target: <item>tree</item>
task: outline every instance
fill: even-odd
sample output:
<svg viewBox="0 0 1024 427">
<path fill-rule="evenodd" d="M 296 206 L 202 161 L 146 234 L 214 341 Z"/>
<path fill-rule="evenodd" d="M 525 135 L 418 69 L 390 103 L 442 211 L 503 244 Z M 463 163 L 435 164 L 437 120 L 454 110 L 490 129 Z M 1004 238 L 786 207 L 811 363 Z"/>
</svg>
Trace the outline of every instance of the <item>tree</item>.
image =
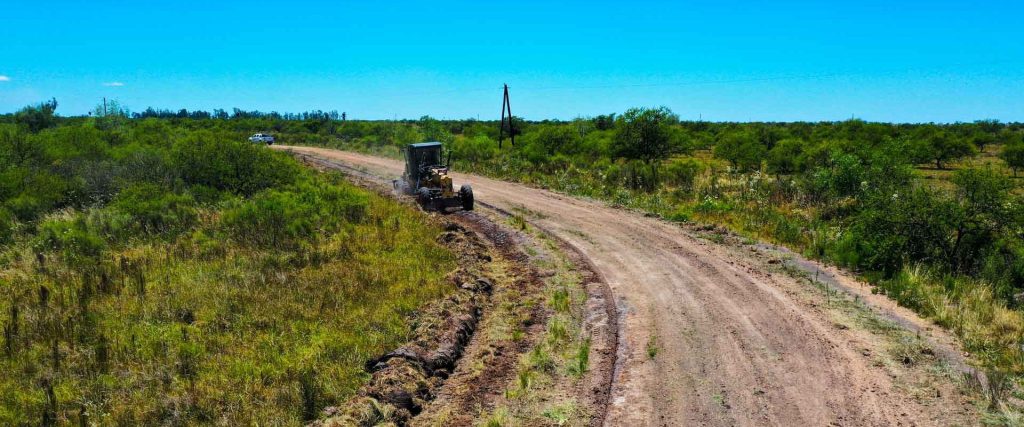
<svg viewBox="0 0 1024 427">
<path fill-rule="evenodd" d="M 130 117 L 131 115 L 128 109 L 124 107 L 115 99 L 104 100 L 104 101 L 96 105 L 93 110 L 92 115 L 98 117 L 116 117 L 123 118 Z M 185 113 L 184 117 L 187 117 L 187 110 L 182 109 Z"/>
<path fill-rule="evenodd" d="M 1016 142 L 1004 146 L 1000 156 L 1013 171 L 1015 178 L 1019 169 L 1024 168 L 1024 142 Z"/>
<path fill-rule="evenodd" d="M 640 160 L 649 165 L 653 162 L 663 160 L 679 148 L 674 144 L 673 137 L 672 125 L 678 123 L 678 116 L 665 107 L 655 109 L 641 108 L 632 108 L 616 119 L 616 130 L 613 149 L 617 156 L 633 159 Z"/>
<path fill-rule="evenodd" d="M 755 170 L 759 168 L 767 150 L 765 146 L 759 142 L 755 136 L 746 131 L 734 131 L 723 135 L 715 146 L 713 152 L 716 157 L 729 161 L 738 171 L 746 171 Z"/>
<path fill-rule="evenodd" d="M 766 164 L 768 172 L 778 175 L 787 175 L 792 174 L 798 171 L 799 165 L 798 161 L 803 152 L 804 142 L 798 139 L 785 139 L 778 142 L 772 149 L 767 152 Z"/>
<path fill-rule="evenodd" d="M 429 116 L 422 116 L 419 120 L 419 126 L 425 138 L 430 141 L 438 141 L 449 145 L 454 139 L 453 134 L 439 121 Z"/>
<path fill-rule="evenodd" d="M 34 133 L 44 129 L 56 126 L 56 122 L 55 111 L 58 105 L 56 99 L 54 98 L 48 101 L 35 106 L 26 106 L 15 114 L 15 122 L 20 125 L 26 127 L 29 131 Z"/>
<path fill-rule="evenodd" d="M 892 274 L 908 263 L 928 262 L 949 272 L 969 274 L 976 272 L 998 238 L 1012 232 L 1014 216 L 1010 211 L 1015 204 L 1010 202 L 1012 185 L 1005 175 L 989 169 L 966 169 L 956 173 L 952 178 L 957 190 L 951 195 L 923 186 L 907 186 L 900 190 L 872 193 L 856 217 L 850 237 L 860 249 L 862 266 Z"/>
<path fill-rule="evenodd" d="M 616 118 L 614 113 L 607 115 L 600 115 L 593 119 L 595 127 L 599 130 L 610 130 L 614 128 Z"/>
<path fill-rule="evenodd" d="M 954 205 L 950 237 L 945 241 L 944 250 L 948 264 L 954 272 L 970 272 L 982 258 L 982 252 L 992 245 L 999 237 L 1011 232 L 1012 216 L 1010 210 L 1013 203 L 1009 203 L 1013 186 L 1009 178 L 994 169 L 967 169 L 957 172 L 952 179 L 957 188 L 953 200 Z"/>
<path fill-rule="evenodd" d="M 579 134 L 576 130 L 569 126 L 547 125 L 540 128 L 536 137 L 537 142 L 542 146 L 548 155 L 553 155 L 559 152 L 563 152 L 577 143 L 579 139 Z"/>
<path fill-rule="evenodd" d="M 996 136 L 992 134 L 983 132 L 977 132 L 971 136 L 971 141 L 978 151 L 984 152 L 985 146 L 995 143 L 997 140 Z"/>
<path fill-rule="evenodd" d="M 943 163 L 964 158 L 975 153 L 976 149 L 972 144 L 965 139 L 961 138 L 957 138 L 944 131 L 939 131 L 931 134 L 920 147 L 924 151 L 920 153 L 920 158 L 927 158 L 935 163 L 936 169 L 944 169 Z"/>
<path fill-rule="evenodd" d="M 1024 139 L 1021 134 L 1013 131 L 1009 129 L 1004 129 L 994 136 L 993 141 L 996 144 L 1001 144 L 1006 145 L 1019 142 L 1024 142 Z"/>
<path fill-rule="evenodd" d="M 998 120 L 989 119 L 987 120 L 979 120 L 974 122 L 974 125 L 984 133 L 992 134 L 997 132 L 1004 127 Z"/>
<path fill-rule="evenodd" d="M 0 170 L 13 166 L 27 166 L 37 163 L 41 163 L 45 156 L 45 149 L 43 144 L 29 138 L 22 129 L 10 124 L 0 124 Z"/>
<path fill-rule="evenodd" d="M 703 171 L 703 165 L 698 161 L 692 158 L 680 159 L 677 158 L 665 163 L 663 167 L 663 174 L 667 183 L 690 192 L 693 188 L 696 177 Z"/>
</svg>

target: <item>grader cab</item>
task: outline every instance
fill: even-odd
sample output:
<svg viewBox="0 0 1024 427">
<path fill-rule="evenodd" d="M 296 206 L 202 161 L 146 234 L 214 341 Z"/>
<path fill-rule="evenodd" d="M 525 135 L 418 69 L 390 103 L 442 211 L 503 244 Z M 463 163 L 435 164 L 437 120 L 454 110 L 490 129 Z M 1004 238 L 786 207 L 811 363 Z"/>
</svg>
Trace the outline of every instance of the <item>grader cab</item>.
<svg viewBox="0 0 1024 427">
<path fill-rule="evenodd" d="M 451 176 L 449 175 L 450 151 L 445 162 L 442 142 L 424 142 L 408 145 L 403 151 L 405 162 L 405 170 L 401 179 L 394 182 L 395 188 L 416 197 L 417 201 L 424 209 L 443 211 L 452 207 L 460 207 L 465 210 L 472 210 L 474 202 L 472 189 L 470 185 L 462 185 L 456 193 L 454 189 Z"/>
</svg>

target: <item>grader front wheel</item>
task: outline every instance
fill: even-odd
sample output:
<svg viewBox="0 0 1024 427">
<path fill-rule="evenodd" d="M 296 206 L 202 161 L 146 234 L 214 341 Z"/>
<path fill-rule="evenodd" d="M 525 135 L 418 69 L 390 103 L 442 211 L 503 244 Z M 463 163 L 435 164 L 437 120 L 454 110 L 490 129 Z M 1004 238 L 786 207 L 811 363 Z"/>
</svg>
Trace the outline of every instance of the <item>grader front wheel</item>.
<svg viewBox="0 0 1024 427">
<path fill-rule="evenodd" d="M 433 202 L 430 191 L 426 188 L 420 188 L 417 192 L 417 201 L 424 209 L 428 210 L 432 208 Z"/>
<path fill-rule="evenodd" d="M 462 204 L 463 209 L 467 211 L 473 210 L 474 202 L 473 194 L 472 189 L 470 185 L 464 185 L 460 187 L 459 193 Z"/>
</svg>

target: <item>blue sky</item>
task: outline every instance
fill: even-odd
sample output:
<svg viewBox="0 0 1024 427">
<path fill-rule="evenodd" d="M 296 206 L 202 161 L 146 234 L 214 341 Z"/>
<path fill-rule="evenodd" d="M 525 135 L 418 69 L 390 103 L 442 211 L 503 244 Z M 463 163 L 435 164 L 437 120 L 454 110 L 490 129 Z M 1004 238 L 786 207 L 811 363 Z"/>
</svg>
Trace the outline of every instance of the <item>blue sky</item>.
<svg viewBox="0 0 1024 427">
<path fill-rule="evenodd" d="M 146 107 L 204 109 L 236 107 L 269 111 L 339 110 L 354 118 L 498 118 L 502 83 L 510 84 L 514 114 L 531 119 L 568 118 L 620 111 L 635 106 L 668 106 L 685 119 L 724 120 L 841 120 L 853 117 L 876 121 L 941 122 L 992 119 L 1024 122 L 1024 6 L 1021 2 L 879 1 L 835 2 L 669 1 L 509 2 L 387 2 L 383 1 L 233 2 L 198 1 L 151 2 L 7 0 L 0 9 L 0 113 L 56 96 L 62 115 L 83 114 L 105 97 L 117 99 L 135 112 Z"/>
</svg>

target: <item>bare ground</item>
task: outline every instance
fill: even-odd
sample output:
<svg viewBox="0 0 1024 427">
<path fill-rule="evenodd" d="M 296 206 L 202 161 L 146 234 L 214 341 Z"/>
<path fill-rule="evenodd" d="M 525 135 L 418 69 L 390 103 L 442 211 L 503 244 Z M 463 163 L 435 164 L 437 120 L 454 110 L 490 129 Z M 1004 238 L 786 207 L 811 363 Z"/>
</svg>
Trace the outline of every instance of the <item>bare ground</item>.
<svg viewBox="0 0 1024 427">
<path fill-rule="evenodd" d="M 959 366 L 954 340 L 915 316 L 868 295 L 863 285 L 840 271 L 828 271 L 851 302 L 833 304 L 831 290 L 821 291 L 801 275 L 780 268 L 778 261 L 757 247 L 706 236 L 708 231 L 684 227 L 591 201 L 478 176 L 455 174 L 456 183 L 472 183 L 477 200 L 505 212 L 523 212 L 526 220 L 578 250 L 607 282 L 616 300 L 619 331 L 618 353 L 605 425 L 972 425 L 978 423 L 974 408 L 951 380 L 957 376 L 921 367 L 913 356 L 894 363 L 893 346 L 908 338 L 906 328 L 872 327 L 864 318 L 866 311 L 914 327 L 937 351 L 925 351 L 928 361 L 936 354 L 952 357 L 948 364 Z M 340 162 L 381 177 L 394 177 L 402 173 L 399 161 L 333 150 L 303 147 L 282 148 Z"/>
</svg>

